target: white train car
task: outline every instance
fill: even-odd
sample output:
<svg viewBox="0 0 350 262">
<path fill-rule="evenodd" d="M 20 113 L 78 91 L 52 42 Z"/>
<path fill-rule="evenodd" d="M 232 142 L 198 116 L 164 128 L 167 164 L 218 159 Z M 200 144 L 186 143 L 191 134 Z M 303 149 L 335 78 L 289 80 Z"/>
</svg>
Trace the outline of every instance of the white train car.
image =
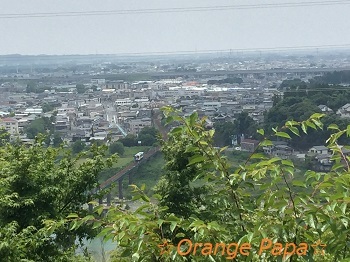
<svg viewBox="0 0 350 262">
<path fill-rule="evenodd" d="M 144 155 L 144 152 L 138 152 L 137 155 L 136 153 L 134 157 L 135 161 L 139 161 L 143 159 Z"/>
</svg>

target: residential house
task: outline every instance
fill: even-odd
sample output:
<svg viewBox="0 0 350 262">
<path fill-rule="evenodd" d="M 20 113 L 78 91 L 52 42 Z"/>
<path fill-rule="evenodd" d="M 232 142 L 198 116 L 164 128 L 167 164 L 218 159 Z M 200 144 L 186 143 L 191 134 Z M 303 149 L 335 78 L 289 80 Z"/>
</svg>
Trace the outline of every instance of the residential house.
<svg viewBox="0 0 350 262">
<path fill-rule="evenodd" d="M 294 152 L 294 149 L 287 145 L 287 142 L 283 141 L 272 141 L 273 145 L 269 146 L 265 146 L 263 147 L 264 153 L 282 158 L 283 159 L 288 159 L 292 157 Z"/>
<path fill-rule="evenodd" d="M 324 113 L 331 113 L 334 111 L 332 109 L 325 105 L 318 105 L 318 108 Z"/>
<path fill-rule="evenodd" d="M 350 103 L 348 103 L 338 109 L 336 113 L 338 115 L 343 118 L 350 118 Z"/>
<path fill-rule="evenodd" d="M 241 142 L 241 150 L 243 151 L 254 152 L 257 147 L 259 143 L 259 141 L 251 139 L 242 139 Z"/>
<path fill-rule="evenodd" d="M 315 146 L 311 147 L 308 151 L 310 153 L 316 154 L 319 155 L 324 155 L 329 153 L 329 149 L 327 147 L 323 146 Z"/>
</svg>

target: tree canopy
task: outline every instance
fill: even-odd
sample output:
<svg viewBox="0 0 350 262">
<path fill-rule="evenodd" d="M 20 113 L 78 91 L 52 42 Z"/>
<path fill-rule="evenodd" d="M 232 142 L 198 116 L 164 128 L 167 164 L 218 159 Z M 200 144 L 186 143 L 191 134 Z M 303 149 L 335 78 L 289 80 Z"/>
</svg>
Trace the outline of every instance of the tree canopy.
<svg viewBox="0 0 350 262">
<path fill-rule="evenodd" d="M 26 133 L 28 138 L 33 139 L 39 134 L 44 134 L 48 133 L 53 132 L 54 128 L 53 123 L 52 125 L 53 119 L 54 118 L 43 117 L 33 120 L 25 129 L 25 133 Z"/>
<path fill-rule="evenodd" d="M 110 159 L 104 160 L 104 154 L 102 148 L 93 147 L 89 153 L 90 159 L 82 164 L 77 164 L 81 156 L 73 157 L 68 151 L 64 153 L 62 148 L 43 147 L 40 139 L 33 145 L 28 147 L 20 144 L 7 144 L 0 148 L 0 180 L 1 184 L 0 193 L 0 258 L 12 262 L 23 261 L 79 261 L 79 257 L 75 255 L 76 245 L 75 241 L 84 237 L 91 237 L 95 235 L 91 227 L 85 226 L 76 231 L 70 231 L 69 228 L 63 227 L 58 230 L 48 232 L 46 227 L 53 221 L 58 221 L 67 217 L 71 213 L 76 212 L 87 215 L 87 211 L 82 206 L 97 196 L 90 192 L 98 185 L 98 176 L 100 171 L 113 163 Z M 46 224 L 42 223 L 45 219 Z"/>
<path fill-rule="evenodd" d="M 125 151 L 124 145 L 122 143 L 118 142 L 116 142 L 112 143 L 109 147 L 109 152 L 112 154 L 118 153 L 118 155 L 123 155 Z"/>
</svg>

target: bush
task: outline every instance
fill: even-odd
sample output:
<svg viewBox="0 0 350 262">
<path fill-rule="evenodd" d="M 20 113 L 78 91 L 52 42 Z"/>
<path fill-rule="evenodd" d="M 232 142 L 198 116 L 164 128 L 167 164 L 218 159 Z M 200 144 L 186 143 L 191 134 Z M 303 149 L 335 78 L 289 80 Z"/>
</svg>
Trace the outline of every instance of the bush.
<svg viewBox="0 0 350 262">
<path fill-rule="evenodd" d="M 129 134 L 127 136 L 119 140 L 119 142 L 123 144 L 124 146 L 128 147 L 137 146 L 137 137 L 135 135 Z"/>
<path fill-rule="evenodd" d="M 124 145 L 122 143 L 118 142 L 116 142 L 112 143 L 109 147 L 109 152 L 112 154 L 118 153 L 119 155 L 123 155 L 125 151 Z"/>
<path fill-rule="evenodd" d="M 79 153 L 84 150 L 85 146 L 86 146 L 84 142 L 80 141 L 76 141 L 72 146 L 72 149 L 73 153 Z"/>
</svg>

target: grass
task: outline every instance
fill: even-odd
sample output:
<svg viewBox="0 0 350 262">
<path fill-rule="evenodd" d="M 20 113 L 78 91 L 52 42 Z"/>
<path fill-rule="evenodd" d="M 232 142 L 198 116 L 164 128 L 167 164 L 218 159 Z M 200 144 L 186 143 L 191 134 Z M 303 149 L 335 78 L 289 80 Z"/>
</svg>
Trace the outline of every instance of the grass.
<svg viewBox="0 0 350 262">
<path fill-rule="evenodd" d="M 151 148 L 148 146 L 136 146 L 134 147 L 125 147 L 125 151 L 123 155 L 118 157 L 117 161 L 113 165 L 111 168 L 105 169 L 105 170 L 101 172 L 99 179 L 100 183 L 106 180 L 117 173 L 117 172 L 130 163 L 134 161 L 134 155 L 141 151 L 146 152 Z M 83 164 L 86 160 L 86 158 L 82 158 L 77 161 L 77 165 L 79 165 Z"/>
<path fill-rule="evenodd" d="M 246 161 L 249 157 L 251 153 L 250 152 L 238 151 L 226 151 L 225 154 L 224 154 L 227 159 L 229 164 L 230 164 L 231 168 L 232 171 L 237 168 Z"/>
<path fill-rule="evenodd" d="M 162 153 L 158 153 L 153 157 L 146 163 L 140 166 L 136 172 L 134 172 L 133 177 L 133 184 L 134 184 L 140 187 L 143 184 L 145 184 L 145 190 L 146 194 L 151 195 L 152 193 L 152 189 L 157 183 L 161 176 L 163 172 L 163 167 L 165 163 Z"/>
<path fill-rule="evenodd" d="M 145 184 L 145 192 L 148 196 L 152 196 L 153 194 L 152 188 L 156 185 L 160 178 L 163 172 L 163 167 L 165 163 L 163 157 L 162 153 L 158 153 L 152 157 L 145 162 L 141 162 L 139 167 L 132 171 L 132 183 L 139 187 L 143 184 Z M 129 183 L 128 176 L 123 179 L 123 196 L 128 199 L 131 199 L 132 195 L 131 190 L 128 183 Z M 118 189 L 117 185 L 111 191 L 113 196 L 118 196 Z"/>
<path fill-rule="evenodd" d="M 134 161 L 134 155 L 141 151 L 146 152 L 151 148 L 148 146 L 136 146 L 134 147 L 125 147 L 125 151 L 123 155 L 119 157 L 118 157 L 117 161 L 113 166 L 112 168 L 107 169 L 102 172 L 101 172 L 100 176 L 99 181 L 102 182 L 106 180 L 116 174 L 117 172 L 130 163 Z"/>
<path fill-rule="evenodd" d="M 152 196 L 153 193 L 152 188 L 156 185 L 160 178 L 163 173 L 163 169 L 165 162 L 161 153 L 158 153 L 150 159 L 140 164 L 140 166 L 132 171 L 132 183 L 140 187 L 143 183 L 146 186 L 144 191 L 148 196 Z M 247 160 L 251 153 L 250 152 L 234 151 L 228 151 L 224 153 L 230 165 L 232 171 L 242 164 Z M 132 194 L 128 182 L 129 184 L 128 176 L 126 175 L 123 180 L 123 196 L 127 199 L 131 199 Z M 294 180 L 303 180 L 304 171 L 301 167 L 296 165 L 298 170 L 295 174 Z M 136 147 L 134 148 L 128 148 L 128 152 L 125 152 L 129 155 L 133 155 L 140 151 L 142 151 L 142 147 Z M 118 196 L 118 188 L 117 183 L 115 188 L 113 188 L 111 192 L 113 196 Z M 194 186 L 200 186 L 206 183 L 201 181 L 196 181 Z M 117 160 L 121 166 L 122 164 L 123 158 Z M 299 188 L 293 189 L 297 191 L 302 191 L 303 189 Z M 284 181 L 280 185 L 285 186 Z M 123 159 L 128 159 L 126 157 Z"/>
</svg>

